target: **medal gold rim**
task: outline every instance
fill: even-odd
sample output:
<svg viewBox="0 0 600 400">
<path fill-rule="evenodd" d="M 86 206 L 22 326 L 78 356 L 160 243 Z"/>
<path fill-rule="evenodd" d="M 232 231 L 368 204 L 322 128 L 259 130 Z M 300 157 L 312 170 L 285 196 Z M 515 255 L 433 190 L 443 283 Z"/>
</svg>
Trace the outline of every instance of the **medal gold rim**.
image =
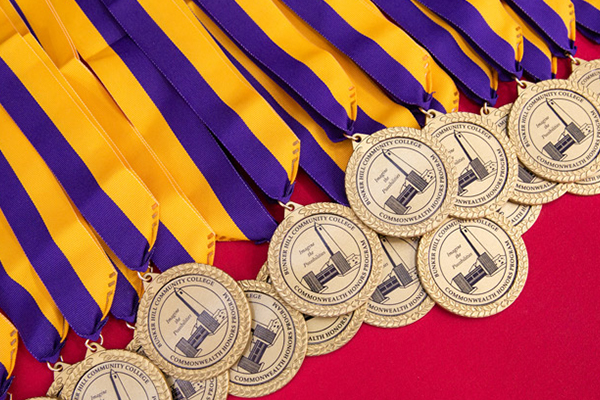
<svg viewBox="0 0 600 400">
<path fill-rule="evenodd" d="M 357 145 L 348 162 L 345 177 L 345 189 L 351 207 L 354 212 L 367 226 L 384 235 L 402 237 L 412 237 L 421 235 L 437 227 L 452 212 L 457 194 L 458 184 L 456 177 L 456 171 L 451 157 L 440 142 L 414 128 L 402 127 L 393 127 L 378 131 L 365 138 Z M 440 159 L 444 167 L 448 184 L 445 197 L 440 207 L 431 217 L 417 224 L 403 226 L 389 223 L 377 217 L 363 204 L 358 195 L 356 173 L 362 158 L 367 151 L 381 142 L 395 138 L 409 138 L 423 143 L 430 148 Z"/>
<path fill-rule="evenodd" d="M 65 382 L 68 377 L 71 373 L 73 367 L 78 363 L 70 365 L 64 367 L 63 371 L 55 375 L 54 380 L 46 393 L 46 396 L 54 397 L 59 398 L 61 393 L 64 388 Z"/>
<path fill-rule="evenodd" d="M 452 313 L 466 317 L 475 318 L 487 317 L 498 313 L 504 310 L 512 304 L 519 296 L 525 284 L 528 273 L 528 258 L 525 244 L 522 238 L 510 224 L 507 219 L 498 213 L 484 218 L 498 224 L 507 234 L 514 244 L 517 255 L 517 272 L 515 278 L 511 287 L 506 294 L 494 302 L 481 306 L 471 306 L 456 302 L 449 297 L 438 287 L 429 269 L 428 257 L 429 249 L 431 242 L 437 231 L 430 232 L 421 239 L 418 250 L 418 266 L 419 276 L 423 286 L 432 299 L 439 305 Z"/>
<path fill-rule="evenodd" d="M 521 236 L 533 226 L 539 216 L 541 212 L 542 206 L 540 205 L 530 205 L 513 203 L 519 206 L 530 207 L 530 211 L 524 219 L 520 223 L 513 227 L 517 233 Z M 507 216 L 503 216 L 507 220 L 510 224 L 510 221 Z"/>
<path fill-rule="evenodd" d="M 277 377 L 264 383 L 253 386 L 245 386 L 229 381 L 229 393 L 235 396 L 246 397 L 258 397 L 273 393 L 286 385 L 296 375 L 302 364 L 306 356 L 308 335 L 305 321 L 301 313 L 286 304 L 280 297 L 272 286 L 265 282 L 253 280 L 246 280 L 238 282 L 244 292 L 251 291 L 259 292 L 273 297 L 279 301 L 289 312 L 296 328 L 296 343 L 293 356 L 288 365 Z"/>
<path fill-rule="evenodd" d="M 364 322 L 369 325 L 384 328 L 395 328 L 407 326 L 417 321 L 422 318 L 431 311 L 435 304 L 435 302 L 426 293 L 426 296 L 419 306 L 404 314 L 385 316 L 373 313 L 369 311 L 367 306 L 366 314 Z"/>
<path fill-rule="evenodd" d="M 578 60 L 581 64 L 574 66 L 573 71 L 568 79 L 576 84 L 587 73 L 594 70 L 600 70 L 600 60 L 592 60 L 590 61 Z M 574 194 L 582 196 L 588 196 L 600 194 L 600 182 L 592 184 L 585 184 L 581 182 L 575 182 L 568 188 L 568 192 Z"/>
<path fill-rule="evenodd" d="M 518 115 L 525 104 L 540 91 L 556 89 L 557 90 L 566 90 L 576 92 L 590 102 L 600 115 L 600 103 L 596 100 L 596 96 L 590 90 L 576 84 L 569 80 L 564 80 L 552 79 L 554 80 L 544 81 L 537 83 L 528 83 L 526 88 L 521 91 L 513 106 L 509 115 L 509 136 L 511 141 L 516 149 L 519 160 L 534 173 L 547 180 L 562 183 L 568 183 L 582 180 L 594 174 L 600 167 L 600 156 L 597 156 L 594 161 L 584 167 L 574 171 L 561 172 L 549 168 L 536 162 L 534 158 L 526 152 L 520 142 L 519 136 L 518 119 Z M 600 131 L 595 133 L 600 136 Z"/>
<path fill-rule="evenodd" d="M 297 209 L 289 214 L 276 229 L 269 246 L 267 263 L 269 271 L 269 275 L 273 281 L 273 285 L 285 302 L 302 313 L 314 316 L 332 317 L 350 313 L 366 303 L 377 286 L 381 278 L 381 268 L 382 264 L 381 247 L 376 233 L 365 225 L 355 215 L 350 208 L 334 203 L 314 203 Z M 304 300 L 295 294 L 287 285 L 279 269 L 279 255 L 286 232 L 300 219 L 316 214 L 335 214 L 350 220 L 359 227 L 369 242 L 372 256 L 371 271 L 369 278 L 359 293 L 347 301 L 331 306 L 318 305 Z"/>
<path fill-rule="evenodd" d="M 340 348 L 350 341 L 355 336 L 365 319 L 367 306 L 366 304 L 349 313 L 350 321 L 346 327 L 340 334 L 336 335 L 331 339 L 321 343 L 313 344 L 308 343 L 307 352 L 306 356 L 316 356 L 326 354 L 334 351 Z M 259 272 L 256 279 L 258 281 L 266 282 L 269 277 L 269 273 L 267 263 L 265 263 Z M 345 315 L 344 314 L 337 317 L 314 317 L 317 318 L 339 318 Z"/>
<path fill-rule="evenodd" d="M 465 112 L 455 112 L 444 115 L 439 115 L 429 120 L 423 129 L 423 132 L 431 136 L 437 130 L 446 124 L 463 122 L 480 126 L 491 133 L 498 141 L 503 149 L 507 159 L 507 175 L 504 187 L 493 200 L 485 204 L 474 207 L 465 207 L 454 204 L 454 211 L 449 214 L 455 217 L 465 219 L 475 219 L 484 217 L 493 213 L 511 198 L 514 192 L 518 174 L 517 153 L 509 139 L 493 124 L 486 119 L 476 114 Z"/>
<path fill-rule="evenodd" d="M 61 397 L 68 399 L 72 398 L 73 393 L 80 379 L 91 369 L 97 365 L 107 362 L 116 361 L 128 363 L 133 365 L 142 370 L 149 377 L 157 391 L 160 400 L 169 400 L 172 398 L 169 386 L 159 368 L 146 358 L 136 353 L 125 350 L 116 349 L 110 350 L 101 349 L 96 352 L 90 354 L 82 361 L 73 366 L 65 382 L 65 385 L 61 393 Z"/>
<path fill-rule="evenodd" d="M 217 383 L 217 390 L 215 394 L 214 400 L 224 400 L 227 398 L 229 391 L 229 370 L 228 370 L 214 378 L 210 378 L 205 381 L 193 381 L 196 382 L 204 382 L 216 379 Z M 137 341 L 134 337 L 133 340 L 127 345 L 126 350 L 136 353 L 141 346 L 137 342 Z M 168 385 L 168 376 L 165 376 Z M 171 390 L 172 385 L 169 385 Z"/>
<path fill-rule="evenodd" d="M 249 305 L 243 292 L 234 279 L 224 272 L 216 267 L 204 264 L 188 263 L 173 267 L 155 277 L 147 286 L 140 302 L 136 324 L 135 337 L 149 359 L 168 375 L 180 379 L 191 381 L 203 381 L 218 376 L 230 368 L 241 356 L 250 338 L 251 321 Z M 194 275 L 194 274 L 208 276 L 222 284 L 231 294 L 239 311 L 239 329 L 238 336 L 233 346 L 226 356 L 214 364 L 206 368 L 198 369 L 186 369 L 178 367 L 170 363 L 155 349 L 150 339 L 147 321 L 151 303 L 154 297 L 161 288 L 177 277 L 184 275 Z"/>
</svg>

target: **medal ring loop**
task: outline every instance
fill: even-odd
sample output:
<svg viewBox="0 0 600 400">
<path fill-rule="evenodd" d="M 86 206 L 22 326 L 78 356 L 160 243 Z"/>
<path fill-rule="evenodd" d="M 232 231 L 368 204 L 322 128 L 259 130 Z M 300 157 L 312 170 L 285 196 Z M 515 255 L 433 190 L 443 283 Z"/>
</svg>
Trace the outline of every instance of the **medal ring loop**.
<svg viewBox="0 0 600 400">
<path fill-rule="evenodd" d="M 280 201 L 278 201 L 278 204 L 282 207 L 291 212 L 293 212 L 295 210 L 295 206 L 290 202 L 291 203 L 284 203 Z"/>
<path fill-rule="evenodd" d="M 347 139 L 351 140 L 358 143 L 359 141 L 360 143 L 361 139 L 359 136 L 355 135 L 351 135 L 344 133 L 343 136 Z"/>
<path fill-rule="evenodd" d="M 565 53 L 565 56 L 570 59 L 570 60 L 572 64 L 577 66 L 581 64 L 580 60 L 576 59 L 574 56 L 569 53 Z"/>
<path fill-rule="evenodd" d="M 484 102 L 483 106 L 481 111 L 483 115 L 489 115 L 491 111 L 490 110 L 487 102 Z"/>
<path fill-rule="evenodd" d="M 138 271 L 137 274 L 140 279 L 144 282 L 149 283 L 152 281 L 152 277 L 146 273 L 142 273 Z"/>
<path fill-rule="evenodd" d="M 527 86 L 527 82 L 526 82 L 515 77 L 515 81 L 520 88 L 525 89 Z"/>
<path fill-rule="evenodd" d="M 99 350 L 102 345 L 103 345 L 104 341 L 102 334 L 100 334 L 99 337 L 99 343 L 93 342 L 92 342 L 88 339 L 86 340 L 85 345 L 90 352 L 94 353 Z"/>
<path fill-rule="evenodd" d="M 128 322 L 125 323 L 127 327 L 128 328 L 135 331 L 136 328 L 135 325 L 132 324 Z"/>
<path fill-rule="evenodd" d="M 64 369 L 64 360 L 62 356 L 60 356 L 60 360 L 53 364 L 49 363 L 51 362 L 46 362 L 48 369 L 53 372 L 62 372 Z"/>
<path fill-rule="evenodd" d="M 427 117 L 431 118 L 435 118 L 437 114 L 436 113 L 435 111 L 431 110 L 425 110 L 424 108 L 420 107 L 419 110 L 421 112 L 427 116 Z"/>
</svg>

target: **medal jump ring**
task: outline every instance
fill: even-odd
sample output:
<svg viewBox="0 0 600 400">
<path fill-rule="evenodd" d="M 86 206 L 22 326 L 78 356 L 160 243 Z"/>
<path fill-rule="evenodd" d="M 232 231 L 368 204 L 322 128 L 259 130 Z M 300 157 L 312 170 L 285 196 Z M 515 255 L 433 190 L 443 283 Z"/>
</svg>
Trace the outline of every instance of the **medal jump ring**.
<svg viewBox="0 0 600 400">
<path fill-rule="evenodd" d="M 127 327 L 128 328 L 135 331 L 136 329 L 135 325 L 132 324 L 128 322 L 125 323 Z"/>
<path fill-rule="evenodd" d="M 150 283 L 152 281 L 152 277 L 146 273 L 142 273 L 138 271 L 137 274 L 140 279 L 144 282 L 146 283 Z"/>
<path fill-rule="evenodd" d="M 64 369 L 64 360 L 62 356 L 60 356 L 60 359 L 54 364 L 49 363 L 51 362 L 46 362 L 48 369 L 53 372 L 62 372 Z M 10 400 L 10 399 L 11 398 L 7 399 Z"/>
<path fill-rule="evenodd" d="M 581 64 L 581 61 L 577 59 L 572 55 L 569 53 L 565 53 L 565 56 L 570 59 L 570 60 L 572 64 L 577 66 Z"/>
<path fill-rule="evenodd" d="M 278 201 L 278 204 L 282 207 L 291 212 L 293 212 L 294 211 L 296 207 L 291 203 L 284 203 L 280 201 Z"/>
<path fill-rule="evenodd" d="M 427 116 L 427 117 L 431 118 L 435 118 L 437 114 L 435 111 L 431 110 L 426 110 L 421 107 L 419 109 L 420 113 L 421 112 Z"/>
<path fill-rule="evenodd" d="M 99 348 L 103 345 L 104 341 L 102 334 L 100 334 L 99 337 L 99 343 L 93 342 L 92 342 L 88 339 L 86 340 L 85 345 L 92 353 L 94 353 L 99 350 Z"/>
<path fill-rule="evenodd" d="M 351 140 L 358 143 L 359 142 L 362 140 L 359 136 L 355 134 L 351 135 L 344 133 L 343 136 L 347 139 Z"/>
<path fill-rule="evenodd" d="M 484 102 L 481 111 L 483 115 L 489 115 L 491 111 L 490 110 L 487 102 Z"/>
<path fill-rule="evenodd" d="M 526 81 L 523 81 L 515 77 L 515 81 L 520 88 L 525 89 L 528 85 Z"/>
</svg>

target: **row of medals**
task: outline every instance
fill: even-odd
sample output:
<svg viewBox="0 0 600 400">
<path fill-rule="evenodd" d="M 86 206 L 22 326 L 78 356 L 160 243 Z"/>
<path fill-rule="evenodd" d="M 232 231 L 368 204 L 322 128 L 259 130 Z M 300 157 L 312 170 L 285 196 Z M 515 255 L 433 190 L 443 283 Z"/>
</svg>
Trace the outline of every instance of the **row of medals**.
<svg viewBox="0 0 600 400">
<path fill-rule="evenodd" d="M 126 350 L 107 350 L 94 343 L 81 363 L 65 366 L 56 376 L 48 396 L 77 400 L 130 399 L 225 399 L 228 393 L 249 398 L 273 393 L 292 379 L 306 357 L 328 353 L 349 342 L 363 322 L 380 327 L 400 327 L 419 320 L 437 303 L 449 311 L 466 317 L 485 317 L 500 312 L 514 302 L 524 286 L 528 268 L 527 252 L 521 236 L 538 217 L 542 205 L 568 192 L 587 195 L 600 193 L 600 105 L 593 92 L 600 91 L 600 62 L 577 61 L 570 79 L 524 84 L 515 103 L 496 109 L 484 109 L 480 115 L 459 112 L 443 115 L 431 112 L 424 129 L 390 128 L 369 135 L 353 135 L 355 149 L 346 169 L 346 189 L 351 208 L 331 203 L 319 203 L 303 206 L 289 202 L 285 218 L 272 237 L 267 261 L 256 280 L 238 282 L 214 266 L 184 263 L 161 274 L 146 274 L 145 292 L 140 303 L 134 339 Z"/>
</svg>

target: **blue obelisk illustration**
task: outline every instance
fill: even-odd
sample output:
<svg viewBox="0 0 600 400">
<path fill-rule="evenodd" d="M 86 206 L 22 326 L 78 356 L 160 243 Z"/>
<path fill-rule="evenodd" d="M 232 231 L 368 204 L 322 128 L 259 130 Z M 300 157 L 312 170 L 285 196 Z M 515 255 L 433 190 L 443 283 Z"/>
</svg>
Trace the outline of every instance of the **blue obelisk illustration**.
<svg viewBox="0 0 600 400">
<path fill-rule="evenodd" d="M 372 301 L 382 304 L 389 299 L 388 294 L 399 288 L 405 288 L 417 282 L 417 278 L 415 273 L 411 274 L 407 268 L 407 264 L 397 252 L 385 237 L 381 237 L 380 241 L 381 241 L 384 252 L 389 261 L 393 266 L 392 272 L 386 277 L 380 285 L 379 284 L 371 297 Z"/>
<path fill-rule="evenodd" d="M 453 279 L 453 281 L 462 292 L 467 294 L 471 293 L 476 289 L 475 284 L 485 277 L 488 276 L 492 276 L 500 270 L 500 269 L 489 253 L 485 248 L 469 230 L 464 226 L 460 226 L 459 231 L 469 246 L 474 252 L 477 258 L 473 268 L 466 276 L 461 273 L 457 274 Z"/>
<path fill-rule="evenodd" d="M 248 356 L 242 356 L 238 363 L 238 367 L 254 374 L 260 372 L 264 365 L 261 361 L 267 349 L 272 346 L 275 341 L 282 330 L 281 322 L 277 319 L 272 319 L 266 327 L 258 322 L 256 326 L 253 330 L 252 344 Z"/>
<path fill-rule="evenodd" d="M 431 177 L 428 182 L 425 178 L 425 174 L 420 174 L 414 170 L 411 166 L 399 157 L 389 150 L 383 150 L 383 156 L 406 178 L 400 193 L 398 197 L 391 196 L 386 200 L 385 205 L 389 207 L 394 213 L 402 215 L 411 210 L 409 204 L 417 194 L 425 191 L 432 182 Z"/>
<path fill-rule="evenodd" d="M 180 301 L 195 315 L 197 321 L 189 338 L 181 338 L 176 346 L 183 354 L 189 357 L 194 357 L 201 352 L 200 346 L 207 337 L 216 333 L 226 318 L 225 310 L 222 309 L 212 314 L 208 311 L 198 302 L 183 289 L 176 289 L 175 294 Z"/>
<path fill-rule="evenodd" d="M 468 165 L 459 176 L 458 185 L 458 194 L 460 195 L 464 193 L 469 185 L 476 181 L 482 181 L 491 176 L 491 172 L 493 172 L 493 164 L 488 163 L 487 166 L 466 138 L 460 133 L 454 131 L 453 136 L 459 145 L 459 146 L 469 161 Z"/>
<path fill-rule="evenodd" d="M 582 142 L 587 136 L 581 128 L 567 112 L 552 99 L 546 99 L 546 103 L 550 109 L 558 118 L 565 127 L 564 131 L 559 139 L 556 143 L 548 142 L 542 149 L 553 159 L 557 161 L 563 159 L 566 155 L 566 151 L 574 145 Z"/>
<path fill-rule="evenodd" d="M 204 390 L 206 386 L 206 382 L 193 382 L 182 380 L 176 379 L 171 387 L 171 389 L 173 400 L 188 400 L 193 396 Z"/>
<path fill-rule="evenodd" d="M 117 400 L 138 400 L 136 399 L 131 399 L 121 379 L 121 378 L 117 372 L 111 369 L 109 375 Z"/>
<path fill-rule="evenodd" d="M 328 232 L 322 225 L 315 223 L 314 228 L 318 237 L 328 252 L 330 257 L 321 271 L 316 274 L 311 271 L 304 275 L 303 279 L 312 291 L 318 293 L 322 292 L 326 288 L 325 284 L 338 276 L 343 276 L 352 269 L 348 258 Z"/>
</svg>

